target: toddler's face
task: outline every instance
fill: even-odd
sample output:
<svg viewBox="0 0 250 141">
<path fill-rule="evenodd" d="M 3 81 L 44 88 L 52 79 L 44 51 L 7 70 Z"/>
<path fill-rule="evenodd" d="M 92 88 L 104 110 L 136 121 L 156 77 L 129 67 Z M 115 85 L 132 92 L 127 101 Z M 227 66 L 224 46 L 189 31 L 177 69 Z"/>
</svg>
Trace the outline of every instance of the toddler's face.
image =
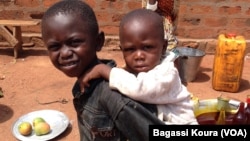
<svg viewBox="0 0 250 141">
<path fill-rule="evenodd" d="M 89 66 L 95 62 L 97 58 L 96 55 L 96 46 L 98 41 L 94 40 L 98 38 L 91 36 L 94 34 L 88 34 L 90 33 L 83 20 L 79 20 L 80 18 L 75 16 L 62 14 L 58 14 L 58 15 L 51 17 L 45 21 L 46 26 L 43 33 L 43 38 L 44 42 L 47 47 L 49 56 L 54 66 L 65 74 L 70 77 L 79 77 Z"/>
<path fill-rule="evenodd" d="M 152 69 L 157 65 L 160 63 L 163 54 L 165 53 L 167 44 L 164 39 L 164 35 L 162 31 L 159 30 L 162 28 L 155 28 L 151 23 L 147 22 L 143 22 L 133 21 L 132 23 L 126 24 L 120 32 L 120 46 L 123 52 L 124 59 L 126 64 L 126 69 L 130 72 L 136 74 L 140 72 L 146 72 Z"/>
</svg>

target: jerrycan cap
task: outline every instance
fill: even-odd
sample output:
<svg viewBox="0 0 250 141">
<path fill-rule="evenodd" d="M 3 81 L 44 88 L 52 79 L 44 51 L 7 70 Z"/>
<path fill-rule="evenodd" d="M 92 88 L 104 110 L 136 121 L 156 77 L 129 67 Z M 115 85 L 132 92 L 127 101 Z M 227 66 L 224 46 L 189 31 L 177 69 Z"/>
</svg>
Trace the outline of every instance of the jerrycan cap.
<svg viewBox="0 0 250 141">
<path fill-rule="evenodd" d="M 224 36 L 226 36 L 226 38 L 235 38 L 236 36 L 236 34 L 234 33 L 228 33 Z"/>
</svg>

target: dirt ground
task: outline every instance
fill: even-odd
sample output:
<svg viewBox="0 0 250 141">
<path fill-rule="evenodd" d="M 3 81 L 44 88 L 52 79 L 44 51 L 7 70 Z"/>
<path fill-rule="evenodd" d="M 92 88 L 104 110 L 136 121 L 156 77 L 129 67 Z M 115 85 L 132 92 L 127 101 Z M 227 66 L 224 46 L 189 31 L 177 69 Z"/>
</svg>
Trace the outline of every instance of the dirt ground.
<svg viewBox="0 0 250 141">
<path fill-rule="evenodd" d="M 13 136 L 11 127 L 16 120 L 21 116 L 33 111 L 45 109 L 52 109 L 60 111 L 66 114 L 70 121 L 70 125 L 64 133 L 52 140 L 55 141 L 68 141 L 70 140 L 75 141 L 79 140 L 79 137 L 77 125 L 76 114 L 73 107 L 71 92 L 71 88 L 75 80 L 74 78 L 69 78 L 57 70 L 52 66 L 44 48 L 24 48 L 24 50 L 20 56 L 15 62 L 13 59 L 13 48 L 9 47 L 0 47 L 0 86 L 3 91 L 4 97 L 0 98 L 0 139 L 3 140 L 13 141 L 18 140 Z M 211 79 L 214 55 L 206 54 L 201 63 L 200 71 L 197 76 L 197 78 L 194 82 L 190 82 L 186 85 L 189 91 L 196 97 L 200 99 L 214 99 L 221 95 L 230 97 L 238 100 L 245 101 L 246 95 L 250 93 L 250 56 L 245 56 L 244 70 L 243 70 L 241 87 L 237 93 L 222 92 L 213 90 L 211 83 Z M 123 65 L 121 54 L 119 51 L 105 49 L 97 55 L 101 58 L 111 58 L 117 61 L 118 65 L 119 66 Z M 61 99 L 67 102 L 65 103 L 60 103 Z"/>
</svg>

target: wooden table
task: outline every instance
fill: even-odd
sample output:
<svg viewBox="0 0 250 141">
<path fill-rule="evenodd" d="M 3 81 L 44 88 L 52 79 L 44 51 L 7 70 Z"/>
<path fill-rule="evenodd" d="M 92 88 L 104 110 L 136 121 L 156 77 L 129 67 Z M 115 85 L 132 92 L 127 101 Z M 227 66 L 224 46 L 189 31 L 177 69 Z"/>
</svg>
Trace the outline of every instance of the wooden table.
<svg viewBox="0 0 250 141">
<path fill-rule="evenodd" d="M 21 26 L 31 26 L 38 25 L 40 22 L 40 20 L 0 20 L 0 35 L 2 35 L 7 41 L 10 45 L 14 47 L 14 54 L 15 60 L 18 56 L 18 51 L 19 53 L 22 49 L 22 43 L 23 45 L 22 37 L 22 33 Z M 11 30 L 8 28 L 10 27 L 14 28 Z"/>
</svg>

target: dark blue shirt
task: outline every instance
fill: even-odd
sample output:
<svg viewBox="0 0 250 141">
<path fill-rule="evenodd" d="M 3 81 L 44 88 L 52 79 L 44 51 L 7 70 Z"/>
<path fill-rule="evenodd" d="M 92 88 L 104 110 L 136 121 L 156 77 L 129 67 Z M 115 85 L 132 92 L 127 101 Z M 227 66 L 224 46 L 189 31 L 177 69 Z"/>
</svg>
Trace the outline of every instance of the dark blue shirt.
<svg viewBox="0 0 250 141">
<path fill-rule="evenodd" d="M 127 139 L 131 141 L 148 141 L 148 129 L 150 124 L 164 124 L 157 118 L 156 114 L 157 110 L 155 105 L 144 104 L 134 101 L 127 97 L 122 95 L 117 91 L 110 89 L 108 82 L 102 79 L 95 79 L 90 82 L 90 87 L 86 89 L 84 93 L 81 93 L 80 87 L 78 82 L 76 82 L 72 90 L 74 98 L 74 106 L 77 113 L 78 123 L 81 141 L 126 141 Z M 104 60 L 103 63 L 113 66 L 115 66 L 114 61 L 110 60 Z"/>
</svg>

